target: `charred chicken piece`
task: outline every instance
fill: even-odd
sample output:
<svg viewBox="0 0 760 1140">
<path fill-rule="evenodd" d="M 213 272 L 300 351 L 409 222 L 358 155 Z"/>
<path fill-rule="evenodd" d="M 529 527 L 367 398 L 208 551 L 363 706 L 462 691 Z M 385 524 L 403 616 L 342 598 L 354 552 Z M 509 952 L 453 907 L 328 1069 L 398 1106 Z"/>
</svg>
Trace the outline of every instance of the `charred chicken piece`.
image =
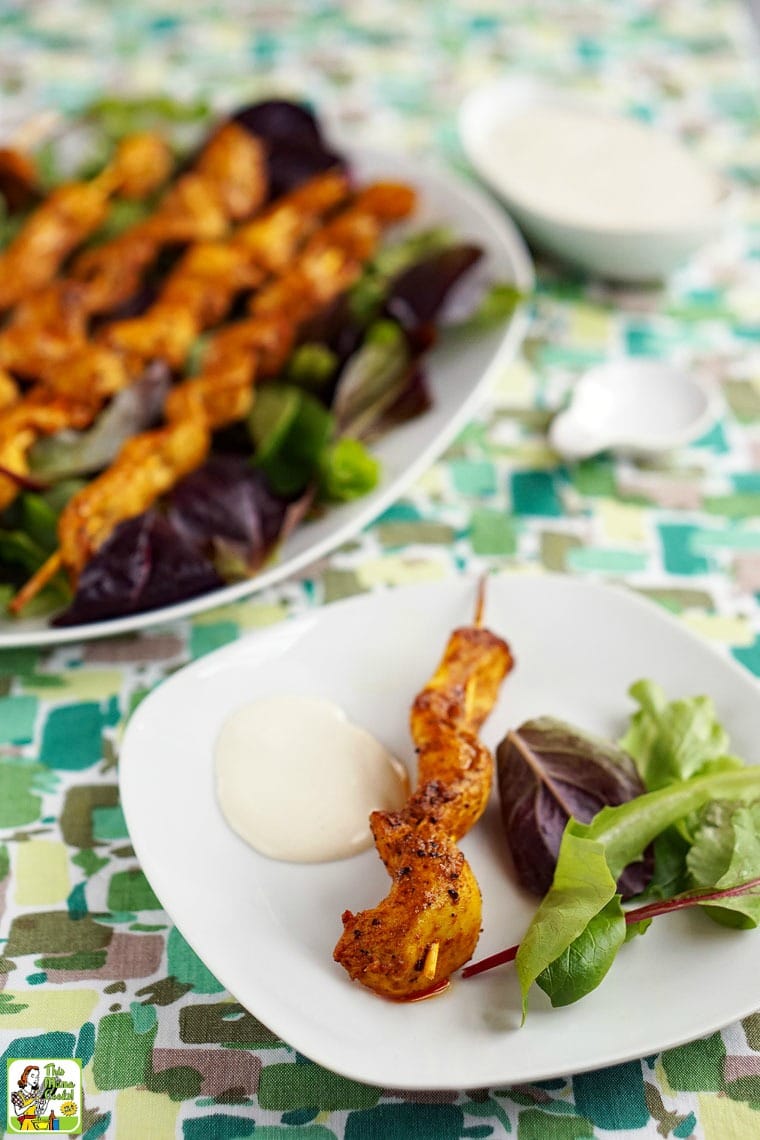
<svg viewBox="0 0 760 1140">
<path fill-rule="evenodd" d="M 369 820 L 377 850 L 392 880 L 390 892 L 378 906 L 355 914 L 347 910 L 342 917 L 344 930 L 334 950 L 334 958 L 356 980 L 379 995 L 396 1000 L 410 1000 L 444 988 L 451 974 L 472 957 L 481 929 L 482 900 L 476 878 L 456 843 L 481 816 L 490 794 L 494 759 L 477 734 L 496 700 L 501 683 L 514 665 L 508 644 L 479 624 L 480 605 L 475 625 L 454 630 L 438 668 L 413 703 L 410 731 L 418 754 L 418 787 L 400 812 L 374 812 Z"/>
<path fill-rule="evenodd" d="M 21 150 L 11 147 L 0 147 L 0 197 L 3 201 L 8 214 L 13 214 L 27 209 L 36 204 L 42 197 L 36 168 L 30 157 Z"/>
<path fill-rule="evenodd" d="M 155 136 L 131 136 L 120 144 L 112 160 L 97 177 L 87 182 L 73 182 L 62 185 L 50 193 L 27 218 L 20 231 L 0 257 L 0 311 L 9 308 L 33 291 L 51 282 L 68 256 L 87 238 L 94 233 L 106 218 L 111 197 L 122 190 L 130 197 L 139 197 L 149 192 L 168 172 L 168 151 L 165 144 Z"/>
</svg>

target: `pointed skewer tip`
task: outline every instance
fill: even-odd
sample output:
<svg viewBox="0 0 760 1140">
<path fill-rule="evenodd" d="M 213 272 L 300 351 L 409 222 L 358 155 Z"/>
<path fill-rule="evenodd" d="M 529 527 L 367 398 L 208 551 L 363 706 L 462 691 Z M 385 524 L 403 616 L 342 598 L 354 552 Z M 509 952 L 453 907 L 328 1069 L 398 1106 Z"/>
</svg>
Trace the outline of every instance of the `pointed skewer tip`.
<svg viewBox="0 0 760 1140">
<path fill-rule="evenodd" d="M 478 584 L 476 599 L 475 611 L 473 625 L 476 627 L 481 627 L 483 623 L 483 616 L 485 604 L 485 599 L 487 575 L 483 574 L 479 579 Z"/>
<path fill-rule="evenodd" d="M 38 569 L 13 598 L 7 607 L 11 613 L 18 614 L 40 591 L 55 575 L 62 566 L 62 558 L 60 550 L 56 550 Z"/>
</svg>

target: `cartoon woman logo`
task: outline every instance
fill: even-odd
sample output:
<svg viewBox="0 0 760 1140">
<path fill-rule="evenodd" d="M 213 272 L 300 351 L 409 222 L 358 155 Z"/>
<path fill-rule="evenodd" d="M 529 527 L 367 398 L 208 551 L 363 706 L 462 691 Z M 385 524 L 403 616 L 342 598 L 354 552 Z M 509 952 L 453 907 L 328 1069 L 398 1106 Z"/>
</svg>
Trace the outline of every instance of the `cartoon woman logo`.
<svg viewBox="0 0 760 1140">
<path fill-rule="evenodd" d="M 54 1111 L 46 1112 L 49 1099 L 55 1092 L 57 1087 L 46 1080 L 44 1086 L 40 1088 L 40 1071 L 37 1065 L 27 1065 L 18 1080 L 18 1090 L 11 1093 L 11 1101 L 22 1131 L 56 1131 L 56 1119 Z"/>
</svg>

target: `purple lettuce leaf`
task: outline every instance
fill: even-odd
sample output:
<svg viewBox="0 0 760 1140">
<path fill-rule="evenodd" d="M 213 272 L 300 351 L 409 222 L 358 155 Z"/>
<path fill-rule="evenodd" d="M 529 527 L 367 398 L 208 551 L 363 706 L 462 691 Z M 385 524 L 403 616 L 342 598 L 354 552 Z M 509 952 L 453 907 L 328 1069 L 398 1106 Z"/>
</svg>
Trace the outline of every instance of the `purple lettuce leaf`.
<svg viewBox="0 0 760 1140">
<path fill-rule="evenodd" d="M 251 467 L 244 457 L 232 455 L 216 455 L 180 482 L 170 495 L 167 505 L 167 517 L 178 535 L 228 573 L 247 574 L 260 567 L 283 532 L 290 500 L 276 494 L 269 485 L 263 472 Z"/>
<path fill-rule="evenodd" d="M 403 328 L 412 349 L 422 353 L 434 343 L 436 336 L 436 323 L 444 307 L 448 303 L 460 281 L 482 257 L 482 250 L 475 245 L 463 243 L 435 253 L 416 263 L 396 276 L 390 285 L 383 309 L 384 315 L 394 320 Z"/>
<path fill-rule="evenodd" d="M 264 101 L 241 108 L 231 117 L 249 131 L 265 141 L 268 148 L 269 198 L 274 198 L 292 189 L 318 174 L 333 168 L 346 169 L 346 159 L 325 142 L 316 117 L 305 105 L 285 100 L 274 99 Z"/>
<path fill-rule="evenodd" d="M 247 576 L 260 567 L 275 546 L 300 522 L 313 500 L 312 488 L 294 501 L 275 495 L 262 472 L 252 468 L 242 456 L 218 455 L 180 482 L 164 503 L 165 513 L 155 508 L 120 524 L 82 571 L 74 600 L 65 612 L 52 619 L 56 626 L 66 626 L 118 617 L 160 608 L 219 588 L 232 578 Z"/>
<path fill-rule="evenodd" d="M 563 832 L 570 817 L 587 824 L 604 806 L 616 806 L 644 793 L 645 787 L 632 759 L 617 746 L 555 718 L 545 716 L 528 721 L 506 735 L 496 752 L 499 798 L 506 837 L 520 885 L 533 893 L 543 896 L 551 886 Z M 623 898 L 638 895 L 647 885 L 653 872 L 653 855 L 650 849 L 643 859 L 628 866 L 617 882 Z"/>
<path fill-rule="evenodd" d="M 438 327 L 447 322 L 449 311 L 457 317 L 475 307 L 485 286 L 482 276 L 473 270 L 481 260 L 483 251 L 471 244 L 459 244 L 436 250 L 419 258 L 388 281 L 385 297 L 375 318 L 390 319 L 401 329 L 407 349 L 404 361 L 389 370 L 389 375 L 374 399 L 375 410 L 362 421 L 361 427 L 347 421 L 341 410 L 348 386 L 354 389 L 357 367 L 368 356 L 367 323 L 354 309 L 350 295 L 344 294 L 301 330 L 300 342 L 324 344 L 336 357 L 336 371 L 328 404 L 336 410 L 341 430 L 367 439 L 373 438 L 429 409 L 432 401 L 420 359 L 435 340 Z M 474 276 L 478 279 L 474 287 L 469 283 Z M 370 325 L 369 339 L 375 325 Z"/>
<path fill-rule="evenodd" d="M 252 133 L 260 137 L 280 141 L 297 140 L 303 145 L 322 145 L 322 134 L 320 126 L 314 113 L 303 103 L 282 99 L 268 99 L 239 108 L 232 116 L 233 120 L 239 123 Z"/>
<path fill-rule="evenodd" d="M 141 515 L 122 522 L 82 570 L 74 600 L 65 611 L 52 619 L 54 626 L 69 626 L 119 617 L 148 611 L 191 598 L 220 587 L 224 583 L 209 561 L 191 544 L 184 539 L 158 511 L 151 509 Z"/>
<path fill-rule="evenodd" d="M 369 432 L 368 439 L 375 439 L 396 427 L 427 412 L 432 406 L 433 400 L 424 369 L 418 365 L 408 369 L 404 385 L 392 402 L 383 410 Z"/>
<path fill-rule="evenodd" d="M 353 315 L 348 294 L 344 292 L 313 317 L 306 321 L 299 327 L 298 344 L 320 344 L 329 349 L 336 358 L 336 366 L 338 371 L 360 346 L 367 327 Z"/>
</svg>

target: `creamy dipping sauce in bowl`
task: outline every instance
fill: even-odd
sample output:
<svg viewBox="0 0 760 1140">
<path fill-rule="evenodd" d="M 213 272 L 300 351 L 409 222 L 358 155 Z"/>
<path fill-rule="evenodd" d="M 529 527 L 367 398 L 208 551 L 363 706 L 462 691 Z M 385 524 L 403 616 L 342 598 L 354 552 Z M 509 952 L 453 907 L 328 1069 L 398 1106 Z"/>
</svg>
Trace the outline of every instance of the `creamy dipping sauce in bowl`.
<svg viewBox="0 0 760 1140">
<path fill-rule="evenodd" d="M 223 724 L 214 747 L 217 798 L 224 817 L 232 829 L 261 854 L 288 862 L 320 862 L 349 857 L 373 845 L 368 820 L 372 810 L 396 810 L 404 804 L 410 790 L 406 768 L 367 731 L 349 721 L 340 706 L 315 698 L 282 695 L 258 699 L 234 711 Z"/>
<path fill-rule="evenodd" d="M 460 132 L 464 148 L 474 168 L 497 193 L 533 242 L 570 262 L 598 274 L 622 280 L 659 279 L 674 269 L 719 230 L 722 187 L 719 179 L 674 137 L 635 119 L 600 109 L 592 102 L 573 99 L 529 83 L 497 83 L 476 90 L 465 100 L 460 113 Z"/>
</svg>

